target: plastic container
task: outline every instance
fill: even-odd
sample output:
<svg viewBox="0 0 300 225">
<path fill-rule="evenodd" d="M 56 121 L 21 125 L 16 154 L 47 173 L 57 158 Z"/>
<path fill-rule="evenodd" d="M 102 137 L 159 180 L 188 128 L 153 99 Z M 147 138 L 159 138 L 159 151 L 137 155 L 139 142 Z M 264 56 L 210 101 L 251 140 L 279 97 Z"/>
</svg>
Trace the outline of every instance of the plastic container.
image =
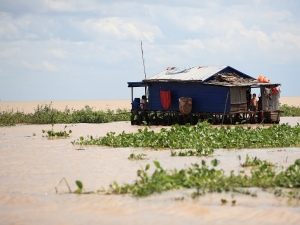
<svg viewBox="0 0 300 225">
<path fill-rule="evenodd" d="M 260 76 L 262 75 L 258 76 L 258 82 L 263 82 L 264 78 L 264 76 Z"/>
<path fill-rule="evenodd" d="M 132 109 L 134 110 L 138 110 L 140 106 L 140 98 L 135 98 L 132 103 Z"/>
</svg>

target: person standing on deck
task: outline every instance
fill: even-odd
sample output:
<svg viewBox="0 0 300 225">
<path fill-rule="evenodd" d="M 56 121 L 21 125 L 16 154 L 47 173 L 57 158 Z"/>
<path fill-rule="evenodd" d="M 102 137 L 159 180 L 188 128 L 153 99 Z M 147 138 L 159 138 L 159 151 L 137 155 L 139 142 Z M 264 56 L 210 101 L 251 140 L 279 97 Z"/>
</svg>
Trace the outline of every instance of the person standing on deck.
<svg viewBox="0 0 300 225">
<path fill-rule="evenodd" d="M 145 95 L 143 95 L 140 101 L 140 108 L 143 110 L 148 110 L 149 106 L 148 108 L 148 104 L 147 99 Z"/>
<path fill-rule="evenodd" d="M 253 118 L 256 123 L 256 115 L 258 108 L 258 100 L 255 93 L 254 93 L 250 101 L 250 114 L 249 112 L 250 118 Z"/>
<path fill-rule="evenodd" d="M 254 93 L 250 102 L 250 111 L 255 111 L 255 113 L 258 109 L 258 101 L 256 97 L 256 94 Z"/>
</svg>

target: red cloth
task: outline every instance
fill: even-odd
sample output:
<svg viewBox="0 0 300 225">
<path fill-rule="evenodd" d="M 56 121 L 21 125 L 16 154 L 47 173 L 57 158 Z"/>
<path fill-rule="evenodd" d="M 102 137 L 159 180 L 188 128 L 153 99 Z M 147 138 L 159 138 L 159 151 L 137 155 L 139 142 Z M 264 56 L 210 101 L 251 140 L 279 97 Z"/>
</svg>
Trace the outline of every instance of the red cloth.
<svg viewBox="0 0 300 225">
<path fill-rule="evenodd" d="M 171 103 L 171 92 L 169 91 L 164 91 L 160 90 L 160 97 L 163 108 L 166 110 L 170 107 Z"/>
</svg>

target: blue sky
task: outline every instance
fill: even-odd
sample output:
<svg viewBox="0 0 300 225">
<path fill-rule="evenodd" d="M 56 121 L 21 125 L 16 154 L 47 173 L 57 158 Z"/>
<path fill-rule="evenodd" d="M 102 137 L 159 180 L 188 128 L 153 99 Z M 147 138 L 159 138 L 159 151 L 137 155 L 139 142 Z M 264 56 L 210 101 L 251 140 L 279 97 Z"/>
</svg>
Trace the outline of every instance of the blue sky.
<svg viewBox="0 0 300 225">
<path fill-rule="evenodd" d="M 300 96 L 300 78 L 299 74 L 300 56 L 300 1 L 296 0 L 285 1 L 271 0 L 238 0 L 216 1 L 188 0 L 184 1 L 172 0 L 133 1 L 59 0 L 5 0 L 0 2 L 0 101 L 63 100 L 131 99 L 130 90 L 127 86 L 127 81 L 141 81 L 144 77 L 140 40 L 142 34 L 147 78 L 154 75 L 170 66 L 187 67 L 204 65 L 209 66 L 227 65 L 251 76 L 265 75 L 273 82 L 282 83 L 282 96 Z"/>
</svg>

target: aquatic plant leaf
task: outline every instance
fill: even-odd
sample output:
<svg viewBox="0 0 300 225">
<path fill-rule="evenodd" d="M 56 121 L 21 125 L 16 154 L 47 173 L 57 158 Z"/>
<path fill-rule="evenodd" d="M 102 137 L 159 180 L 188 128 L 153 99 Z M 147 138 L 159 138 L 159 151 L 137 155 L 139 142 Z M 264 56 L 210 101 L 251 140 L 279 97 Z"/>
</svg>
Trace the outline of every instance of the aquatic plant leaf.
<svg viewBox="0 0 300 225">
<path fill-rule="evenodd" d="M 76 179 L 76 184 L 78 188 L 78 189 L 82 189 L 83 187 L 83 185 L 81 181 L 77 180 Z"/>
<path fill-rule="evenodd" d="M 156 167 L 157 168 L 161 168 L 160 163 L 157 161 L 153 161 Z"/>
<path fill-rule="evenodd" d="M 145 168 L 146 171 L 150 168 L 150 164 L 147 164 Z"/>
<path fill-rule="evenodd" d="M 211 163 L 215 168 L 220 162 L 220 161 L 216 159 L 213 159 L 211 162 Z"/>
</svg>

